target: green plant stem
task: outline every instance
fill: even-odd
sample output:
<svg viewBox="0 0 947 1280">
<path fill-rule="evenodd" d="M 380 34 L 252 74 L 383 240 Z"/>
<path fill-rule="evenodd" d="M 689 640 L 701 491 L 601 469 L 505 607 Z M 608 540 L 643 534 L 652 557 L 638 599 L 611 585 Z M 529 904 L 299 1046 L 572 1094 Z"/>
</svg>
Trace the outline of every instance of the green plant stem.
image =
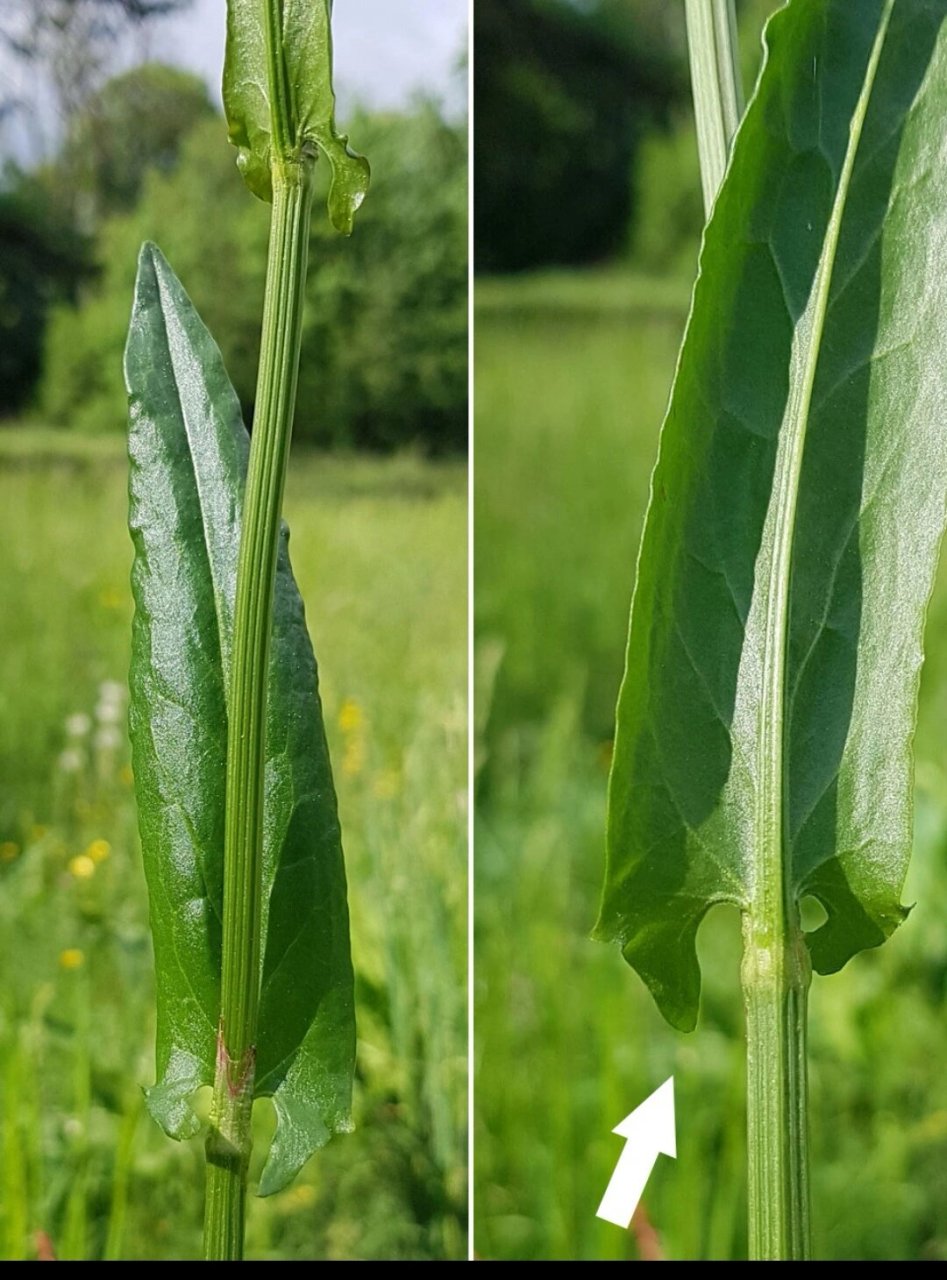
<svg viewBox="0 0 947 1280">
<path fill-rule="evenodd" d="M 708 217 L 725 172 L 730 144 L 743 114 L 744 100 L 737 57 L 736 24 L 733 0 L 685 0 L 686 27 L 705 213 Z"/>
<path fill-rule="evenodd" d="M 765 633 L 759 711 L 759 803 L 756 834 L 758 869 L 753 896 L 744 917 L 743 984 L 747 1023 L 750 1256 L 755 1260 L 799 1260 L 809 1256 L 806 1009 L 811 967 L 793 888 L 787 794 L 787 728 L 792 708 L 787 688 L 791 572 L 800 481 L 819 356 L 822 347 L 836 258 L 860 140 L 894 2 L 887 0 L 867 65 L 864 82 L 850 123 L 848 144 L 808 305 L 797 321 L 793 344 L 790 394 L 780 436 L 774 475 L 775 514 L 771 532 L 764 530 L 763 541 L 770 549 L 769 567 L 757 589 L 765 593 Z"/>
<path fill-rule="evenodd" d="M 205 1257 L 210 1261 L 242 1258 L 247 1171 L 252 1143 L 251 1124 L 259 995 L 265 742 L 268 669 L 279 525 L 297 382 L 311 203 L 310 163 L 274 163 L 274 190 L 256 401 L 237 575 L 227 753 L 222 962 L 222 1003 L 211 1123 L 207 1143 L 207 1194 L 205 1210 Z"/>
<path fill-rule="evenodd" d="M 744 957 L 742 970 L 747 1042 L 747 1076 L 749 1253 L 752 1260 L 805 1260 L 810 1254 L 807 1099 L 807 999 L 811 973 L 808 952 L 798 921 L 759 930 L 750 912 L 744 918 Z"/>
<path fill-rule="evenodd" d="M 755 897 L 744 917 L 744 951 L 742 981 L 746 1015 L 749 1249 L 752 1260 L 805 1259 L 809 1253 L 809 1216 L 807 1120 L 806 1011 L 810 969 L 795 902 L 789 890 L 783 856 L 782 777 L 768 778 L 772 812 L 767 830 L 759 833 L 760 870 Z M 731 143 L 744 109 L 736 52 L 736 27 L 733 0 L 684 0 L 705 215 L 709 216 L 725 173 Z M 773 680 L 783 681 L 782 664 L 773 662 Z M 769 754 L 780 768 L 781 754 L 774 749 Z"/>
</svg>

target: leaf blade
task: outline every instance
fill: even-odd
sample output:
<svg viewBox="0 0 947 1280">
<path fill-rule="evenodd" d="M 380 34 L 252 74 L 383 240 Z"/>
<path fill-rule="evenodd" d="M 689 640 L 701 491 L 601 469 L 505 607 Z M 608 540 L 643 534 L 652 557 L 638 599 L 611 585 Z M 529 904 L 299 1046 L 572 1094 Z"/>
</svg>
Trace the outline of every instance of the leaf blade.
<svg viewBox="0 0 947 1280">
<path fill-rule="evenodd" d="M 202 523 L 194 452 L 217 456 L 206 444 L 221 432 L 210 416 L 189 420 L 182 407 L 181 385 L 187 385 L 190 360 L 200 369 L 213 367 L 210 350 L 198 334 L 192 345 L 180 331 L 173 305 L 168 309 L 155 253 L 142 250 L 126 354 L 126 376 L 129 388 L 130 526 L 135 552 L 132 581 L 135 604 L 131 672 L 130 733 L 157 970 L 157 1084 L 147 1095 L 152 1114 L 172 1137 L 190 1136 L 198 1124 L 186 1100 L 200 1084 L 210 1084 L 220 995 L 212 958 L 221 950 L 223 766 L 226 752 L 226 701 L 218 604 L 226 595 L 215 591 L 210 549 Z M 225 388 L 204 383 L 209 404 L 217 403 Z M 180 546 L 193 550 L 193 561 L 181 565 Z"/>
<path fill-rule="evenodd" d="M 171 1136 L 186 1137 L 197 1130 L 187 1099 L 198 1085 L 213 1083 L 219 1008 L 226 708 L 242 501 L 249 442 L 219 351 L 159 250 L 147 244 L 142 250 L 126 359 L 130 404 L 130 521 L 135 549 L 131 733 L 140 822 L 151 904 L 158 984 L 157 1086 L 148 1093 L 150 1111 Z M 280 1123 L 264 1173 L 263 1190 L 278 1190 L 333 1132 L 347 1132 L 354 1062 L 354 1009 L 344 868 L 334 790 L 319 701 L 316 665 L 289 559 L 285 524 L 278 554 L 267 722 L 261 1023 L 256 1096 L 275 1096 Z M 155 689 L 170 681 L 189 732 L 156 716 Z M 200 889 L 213 910 L 181 911 Z M 184 832 L 166 818 L 180 810 L 192 817 Z"/>
<path fill-rule="evenodd" d="M 607 874 L 597 936 L 619 941 L 671 1022 L 687 1030 L 695 1024 L 700 983 L 694 942 L 702 915 L 718 900 L 746 907 L 759 890 L 760 720 L 773 707 L 760 688 L 765 651 L 760 623 L 765 535 L 781 428 L 793 389 L 792 354 L 812 292 L 844 165 L 849 130 L 885 11 L 881 3 L 855 7 L 823 0 L 780 10 L 766 29 L 769 54 L 703 244 L 701 269 L 665 425 L 642 544 L 610 785 Z M 900 896 L 910 844 L 910 760 L 922 626 L 943 527 L 944 448 L 929 429 L 913 437 L 902 429 L 886 490 L 897 494 L 902 522 L 916 516 L 928 537 L 910 550 L 912 572 L 893 582 L 885 557 L 907 558 L 889 518 L 875 528 L 868 485 L 875 458 L 888 456 L 892 422 L 911 418 L 910 398 L 878 373 L 887 358 L 915 359 L 898 335 L 904 306 L 921 297 L 936 340 L 925 366 L 927 405 L 946 346 L 925 263 L 942 243 L 946 210 L 933 175 L 947 90 L 943 33 L 944 4 L 912 2 L 895 6 L 852 167 L 852 197 L 844 206 L 817 363 L 792 538 L 792 584 L 785 634 L 790 715 L 779 745 L 786 776 L 784 854 L 795 898 L 815 892 L 830 917 L 809 940 L 816 968 L 837 967 L 863 946 L 880 943 L 904 916 Z M 870 804 L 861 781 L 868 759 L 876 786 L 895 801 L 886 815 Z M 910 187 L 899 224 L 887 215 L 890 196 Z M 927 467 L 930 482 L 913 493 L 898 479 Z M 881 670 L 889 692 L 877 712 L 878 676 Z"/>
</svg>

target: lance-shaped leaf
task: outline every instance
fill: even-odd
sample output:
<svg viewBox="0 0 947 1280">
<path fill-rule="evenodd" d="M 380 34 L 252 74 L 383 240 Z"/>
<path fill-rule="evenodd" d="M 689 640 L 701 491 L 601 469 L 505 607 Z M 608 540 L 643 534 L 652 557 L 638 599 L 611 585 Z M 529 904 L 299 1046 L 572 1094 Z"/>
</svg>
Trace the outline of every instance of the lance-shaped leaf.
<svg viewBox="0 0 947 1280">
<path fill-rule="evenodd" d="M 345 234 L 351 233 L 354 217 L 367 192 L 370 178 L 369 161 L 349 150 L 346 136 L 337 132 L 332 77 L 331 0 L 228 0 L 227 47 L 222 92 L 231 141 L 238 149 L 238 164 L 250 189 L 263 200 L 272 201 L 272 167 L 275 161 L 297 161 L 319 148 L 328 159 L 332 172 L 327 206 L 334 226 Z"/>
<path fill-rule="evenodd" d="M 132 579 L 135 600 L 130 717 L 134 772 L 157 972 L 157 1084 L 147 1093 L 150 1112 L 172 1137 L 183 1138 L 198 1130 L 189 1097 L 198 1086 L 213 1083 L 220 994 L 224 787 L 232 633 L 240 525 L 249 441 L 219 351 L 159 250 L 146 244 L 141 254 L 125 362 L 130 408 L 130 525 L 135 551 Z M 334 792 L 318 693 L 316 666 L 288 556 L 285 525 L 278 555 L 267 717 L 264 835 L 264 892 L 260 1024 L 256 1055 L 256 1096 L 272 1096 L 279 1121 L 260 1187 L 262 1195 L 280 1189 L 332 1132 L 348 1130 L 354 1058 L 354 1008 L 344 868 Z"/>
<path fill-rule="evenodd" d="M 748 911 L 763 893 L 819 899 L 828 918 L 807 940 L 816 970 L 834 972 L 860 949 L 880 944 L 906 915 L 900 900 L 911 842 L 912 754 L 924 624 L 945 518 L 947 450 L 944 409 L 947 329 L 947 3 L 941 0 L 793 0 L 768 23 L 765 68 L 740 130 L 705 236 L 695 294 L 661 441 L 638 566 L 625 679 L 620 697 L 609 803 L 607 875 L 597 937 L 618 941 L 672 1024 L 687 1030 L 696 1022 L 700 978 L 694 943 L 699 923 L 712 903 L 731 900 Z"/>
</svg>

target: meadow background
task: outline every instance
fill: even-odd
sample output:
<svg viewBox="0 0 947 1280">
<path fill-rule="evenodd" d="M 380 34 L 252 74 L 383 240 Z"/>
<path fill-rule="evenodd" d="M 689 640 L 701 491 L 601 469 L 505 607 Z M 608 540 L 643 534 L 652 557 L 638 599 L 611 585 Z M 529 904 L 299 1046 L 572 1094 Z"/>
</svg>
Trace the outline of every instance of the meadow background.
<svg viewBox="0 0 947 1280">
<path fill-rule="evenodd" d="M 168 1141 L 143 1111 L 141 1089 L 154 1081 L 152 958 L 126 730 L 131 607 L 122 353 L 139 242 L 152 237 L 162 246 L 216 336 L 250 420 L 266 254 L 267 209 L 243 188 L 211 85 L 180 67 L 138 60 L 157 47 L 165 8 L 181 23 L 211 6 L 172 0 L 15 0 L 0 18 L 0 812 L 0 1259 L 166 1260 L 201 1256 L 203 1144 Z M 315 646 L 346 851 L 358 1022 L 355 1134 L 331 1141 L 285 1193 L 249 1204 L 247 1256 L 259 1260 L 466 1258 L 467 1254 L 467 876 L 466 125 L 434 92 L 350 112 L 352 142 L 371 155 L 375 184 L 354 237 L 342 243 L 316 202 L 296 437 L 286 497 L 292 556 Z M 32 118 L 2 72 L 14 60 L 24 83 L 42 83 L 43 121 Z M 269 1104 L 259 1104 L 252 1181 L 258 1176 L 273 1123 Z M 15 126 L 47 125 L 47 145 L 27 153 L 15 144 Z M 387 52 L 365 41 L 357 51 L 363 78 L 371 52 L 383 68 Z"/>
<path fill-rule="evenodd" d="M 704 981 L 699 1028 L 689 1037 L 671 1030 L 616 949 L 590 941 L 603 874 L 606 781 L 635 561 L 649 480 L 695 268 L 701 213 L 696 148 L 688 102 L 679 6 L 628 0 L 573 6 L 540 0 L 478 0 L 474 44 L 492 52 L 475 112 L 478 188 L 501 122 L 526 118 L 526 143 L 547 162 L 522 175 L 522 223 L 508 239 L 488 200 L 479 214 L 475 292 L 475 622 L 477 767 L 475 794 L 475 1249 L 481 1259 L 740 1259 L 746 1249 L 745 1102 L 738 914 L 727 907 L 710 912 L 698 937 Z M 947 565 L 943 566 L 930 614 L 917 739 L 916 845 L 904 901 L 916 904 L 909 920 L 883 948 L 857 956 L 839 975 L 813 979 L 810 1020 L 812 1203 L 816 1258 L 947 1259 L 947 744 Z M 659 1159 L 629 1233 L 597 1220 L 594 1213 L 623 1145 L 613 1126 L 673 1072 L 677 1100 L 678 1160 Z M 625 168 L 593 182 L 598 146 L 578 152 L 565 143 L 596 115 L 570 79 L 572 66 L 598 60 L 606 86 L 615 58 L 625 58 L 624 101 L 632 97 Z M 738 4 L 747 84 L 755 73 L 766 3 Z M 557 234 L 546 230 L 542 184 L 564 183 L 558 211 L 569 210 Z M 594 240 L 582 190 L 596 192 Z M 680 87 L 663 99 L 650 93 L 655 84 Z"/>
</svg>

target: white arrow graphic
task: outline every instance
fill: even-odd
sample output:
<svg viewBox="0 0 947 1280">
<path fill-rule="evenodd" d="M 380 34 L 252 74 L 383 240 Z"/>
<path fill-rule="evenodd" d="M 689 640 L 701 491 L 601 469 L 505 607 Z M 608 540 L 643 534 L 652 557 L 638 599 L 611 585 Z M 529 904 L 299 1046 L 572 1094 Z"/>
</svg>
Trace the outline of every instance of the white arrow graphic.
<svg viewBox="0 0 947 1280">
<path fill-rule="evenodd" d="M 595 1216 L 627 1230 L 659 1154 L 676 1158 L 676 1143 L 673 1076 L 669 1078 L 614 1128 L 613 1132 L 625 1138 L 626 1142 Z"/>
</svg>

